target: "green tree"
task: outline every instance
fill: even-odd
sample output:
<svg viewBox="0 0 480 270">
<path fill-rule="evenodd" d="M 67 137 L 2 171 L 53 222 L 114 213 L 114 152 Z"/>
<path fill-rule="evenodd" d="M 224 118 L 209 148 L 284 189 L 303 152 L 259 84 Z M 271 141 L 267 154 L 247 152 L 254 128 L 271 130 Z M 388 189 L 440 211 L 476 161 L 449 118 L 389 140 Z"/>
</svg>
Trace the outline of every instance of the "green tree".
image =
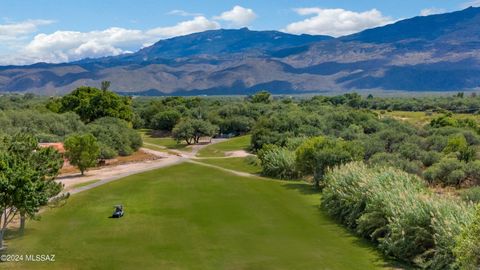
<svg viewBox="0 0 480 270">
<path fill-rule="evenodd" d="M 351 142 L 345 141 L 341 139 L 335 139 L 324 137 L 314 137 L 304 142 L 296 151 L 296 164 L 301 172 L 308 175 L 313 175 L 315 188 L 320 188 L 320 182 L 328 169 L 351 161 L 362 160 L 363 158 L 363 149 L 359 146 Z"/>
<path fill-rule="evenodd" d="M 271 94 L 267 91 L 263 90 L 265 91 L 262 91 L 258 92 L 250 97 L 251 102 L 254 103 L 264 103 L 266 104 L 271 102 Z"/>
<path fill-rule="evenodd" d="M 173 128 L 172 133 L 172 137 L 178 141 L 176 142 L 179 142 L 183 140 L 189 145 L 194 143 L 194 137 L 195 131 L 191 121 L 189 120 L 185 120 L 187 121 L 181 121 Z"/>
<path fill-rule="evenodd" d="M 171 131 L 179 121 L 181 117 L 180 113 L 174 110 L 166 110 L 168 111 L 163 111 L 158 113 L 154 115 L 151 121 L 151 128 L 157 130 Z"/>
<path fill-rule="evenodd" d="M 54 148 L 39 148 L 37 140 L 31 135 L 23 133 L 18 133 L 13 138 L 5 140 L 5 149 L 0 154 L 0 208 L 1 212 L 0 219 L 0 248 L 2 248 L 4 234 L 8 225 L 15 216 L 20 215 L 20 231 L 23 233 L 27 216 L 34 219 L 41 206 L 48 204 L 50 199 L 56 196 L 61 192 L 63 185 L 54 181 L 54 180 L 63 164 L 63 160 L 60 154 Z M 57 199 L 69 197 L 67 196 L 59 196 Z"/>
<path fill-rule="evenodd" d="M 102 81 L 101 84 L 101 89 L 102 91 L 106 91 L 110 88 L 111 84 L 111 82 L 109 81 Z"/>
<path fill-rule="evenodd" d="M 72 165 L 77 166 L 83 175 L 86 170 L 91 167 L 94 167 L 100 154 L 100 149 L 96 138 L 92 134 L 86 133 L 88 134 L 75 135 L 69 136 L 65 141 L 66 156 Z"/>
<path fill-rule="evenodd" d="M 192 119 L 188 118 L 181 121 L 173 128 L 172 132 L 172 136 L 178 141 L 185 140 L 187 144 L 191 144 L 198 143 L 201 137 L 212 137 L 219 132 L 218 126 L 212 124 L 208 121 L 197 119 Z"/>
<path fill-rule="evenodd" d="M 79 115 L 82 120 L 86 123 L 91 122 L 99 118 L 108 116 L 122 119 L 130 122 L 133 117 L 133 113 L 131 105 L 131 99 L 128 97 L 124 97 L 107 90 L 102 91 L 102 90 L 92 87 L 80 87 L 60 99 L 60 107 L 57 111 L 61 113 L 71 111 Z M 56 108 L 57 106 L 50 105 L 49 108 Z"/>
</svg>

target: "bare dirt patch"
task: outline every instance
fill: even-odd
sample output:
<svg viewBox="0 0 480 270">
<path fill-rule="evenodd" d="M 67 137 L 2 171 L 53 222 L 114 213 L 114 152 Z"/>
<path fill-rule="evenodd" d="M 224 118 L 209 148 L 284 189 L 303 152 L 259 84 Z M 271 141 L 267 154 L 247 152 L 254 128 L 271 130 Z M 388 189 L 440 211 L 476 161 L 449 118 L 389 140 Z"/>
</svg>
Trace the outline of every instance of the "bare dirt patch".
<svg viewBox="0 0 480 270">
<path fill-rule="evenodd" d="M 146 151 L 140 150 L 136 152 L 129 156 L 120 156 L 116 158 L 112 159 L 105 160 L 104 164 L 92 169 L 100 169 L 107 166 L 112 166 L 133 163 L 146 161 L 159 159 L 160 157 L 151 153 L 150 153 Z M 62 168 L 59 175 L 78 173 L 80 172 L 77 168 L 71 165 L 67 165 Z"/>
</svg>

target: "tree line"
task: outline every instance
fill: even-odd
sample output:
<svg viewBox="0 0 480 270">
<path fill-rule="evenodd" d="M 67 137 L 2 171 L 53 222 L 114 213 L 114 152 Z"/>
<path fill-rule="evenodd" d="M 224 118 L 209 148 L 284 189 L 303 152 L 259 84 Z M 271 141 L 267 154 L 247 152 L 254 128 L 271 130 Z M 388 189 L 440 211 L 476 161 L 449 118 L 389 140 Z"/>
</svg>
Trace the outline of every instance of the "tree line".
<svg viewBox="0 0 480 270">
<path fill-rule="evenodd" d="M 245 98 L 197 98 L 176 97 L 134 100 L 134 110 L 138 120 L 135 126 L 144 128 L 159 129 L 178 138 L 195 143 L 193 135 L 177 136 L 188 129 L 193 134 L 193 122 L 198 121 L 207 126 L 216 126 L 216 131 L 202 133 L 215 136 L 251 134 L 250 150 L 255 153 L 262 168 L 262 174 L 274 178 L 296 180 L 301 179 L 311 181 L 316 188 L 324 193 L 323 207 L 360 235 L 378 244 L 380 249 L 387 255 L 418 267 L 432 269 L 457 269 L 473 261 L 478 266 L 478 250 L 464 234 L 477 229 L 474 224 L 473 195 L 463 198 L 452 198 L 431 195 L 428 186 L 450 186 L 467 188 L 480 185 L 480 130 L 477 121 L 455 118 L 455 113 L 459 108 L 465 112 L 476 113 L 471 108 L 480 104 L 480 100 L 475 96 L 458 95 L 454 97 L 388 98 L 362 97 L 356 93 L 333 97 L 318 96 L 310 98 L 273 97 L 265 91 Z M 440 116 L 423 126 L 410 124 L 384 115 L 379 111 L 392 109 L 433 111 L 439 112 Z M 337 181 L 345 181 L 344 190 L 337 188 Z M 350 167 L 348 176 L 341 173 Z M 356 192 L 354 197 L 340 197 L 351 196 L 347 192 Z M 370 201 L 372 189 L 376 198 Z M 365 187 L 357 187 L 365 180 Z M 341 204 L 353 200 L 352 205 Z M 449 105 L 453 99 L 455 105 Z"/>
<path fill-rule="evenodd" d="M 83 173 L 89 168 L 96 166 L 99 159 L 107 159 L 120 155 L 124 156 L 129 155 L 140 148 L 142 144 L 141 136 L 132 128 L 133 112 L 130 98 L 120 96 L 108 90 L 109 83 L 102 83 L 102 89 L 90 87 L 79 87 L 66 96 L 47 99 L 30 94 L 20 95 L 0 95 L 0 124 L 3 128 L 0 132 L 0 249 L 3 249 L 3 240 L 8 227 L 16 217 L 20 217 L 19 230 L 23 232 L 27 218 L 34 219 L 43 205 L 57 205 L 67 198 L 68 194 L 61 193 L 63 185 L 54 181 L 63 165 L 65 157 Z M 63 142 L 66 151 L 64 156 L 52 147 L 40 147 L 39 142 Z"/>
</svg>

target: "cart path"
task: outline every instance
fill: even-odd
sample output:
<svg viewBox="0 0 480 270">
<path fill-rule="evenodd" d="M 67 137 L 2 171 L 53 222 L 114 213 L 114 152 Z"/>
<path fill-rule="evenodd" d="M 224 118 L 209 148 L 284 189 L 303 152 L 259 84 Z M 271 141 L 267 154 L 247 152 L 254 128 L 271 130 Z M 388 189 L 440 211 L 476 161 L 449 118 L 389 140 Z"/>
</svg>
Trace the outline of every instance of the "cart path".
<svg viewBox="0 0 480 270">
<path fill-rule="evenodd" d="M 227 139 L 212 139 L 212 142 L 208 144 L 193 145 L 190 152 L 186 152 L 178 150 L 168 150 L 168 152 L 158 151 L 145 148 L 140 148 L 143 151 L 161 158 L 156 160 L 151 160 L 104 167 L 99 169 L 88 171 L 83 177 L 79 173 L 73 174 L 61 175 L 55 180 L 64 184 L 65 188 L 64 193 L 70 193 L 71 195 L 94 188 L 101 185 L 135 174 L 170 166 L 178 164 L 191 159 L 195 159 L 199 150 L 209 145 L 225 141 Z M 88 182 L 94 180 L 99 180 L 91 184 L 75 188 L 76 185 Z M 161 149 L 163 149 L 161 146 L 157 146 Z"/>
<path fill-rule="evenodd" d="M 157 160 L 126 164 L 104 168 L 90 172 L 91 175 L 82 176 L 78 175 L 69 176 L 56 180 L 65 184 L 66 192 L 70 193 L 71 195 L 94 188 L 98 186 L 136 174 L 174 165 L 184 162 L 186 159 L 182 157 L 174 156 Z M 88 185 L 76 188 L 70 188 L 73 186 L 95 180 L 100 180 Z"/>
</svg>

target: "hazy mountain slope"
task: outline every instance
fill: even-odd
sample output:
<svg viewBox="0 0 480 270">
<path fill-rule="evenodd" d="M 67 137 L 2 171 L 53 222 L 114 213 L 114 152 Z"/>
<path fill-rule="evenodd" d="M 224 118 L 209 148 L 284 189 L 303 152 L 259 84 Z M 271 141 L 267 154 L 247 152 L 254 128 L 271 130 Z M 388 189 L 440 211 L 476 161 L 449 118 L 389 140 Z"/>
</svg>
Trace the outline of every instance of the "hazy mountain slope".
<svg viewBox="0 0 480 270">
<path fill-rule="evenodd" d="M 102 80 L 112 80 L 112 89 L 123 92 L 141 92 L 171 94 L 242 94 L 264 89 L 279 93 L 294 93 L 314 91 L 366 89 L 407 90 L 457 90 L 479 88 L 480 81 L 480 8 L 471 8 L 452 13 L 413 18 L 382 27 L 371 29 L 352 35 L 335 39 L 326 36 L 292 35 L 275 31 L 251 31 L 245 28 L 237 30 L 214 30 L 160 41 L 133 54 L 85 60 L 64 64 L 39 64 L 15 67 L 0 67 L 0 91 L 31 91 L 44 94 L 65 93 L 80 85 L 99 85 Z"/>
</svg>

